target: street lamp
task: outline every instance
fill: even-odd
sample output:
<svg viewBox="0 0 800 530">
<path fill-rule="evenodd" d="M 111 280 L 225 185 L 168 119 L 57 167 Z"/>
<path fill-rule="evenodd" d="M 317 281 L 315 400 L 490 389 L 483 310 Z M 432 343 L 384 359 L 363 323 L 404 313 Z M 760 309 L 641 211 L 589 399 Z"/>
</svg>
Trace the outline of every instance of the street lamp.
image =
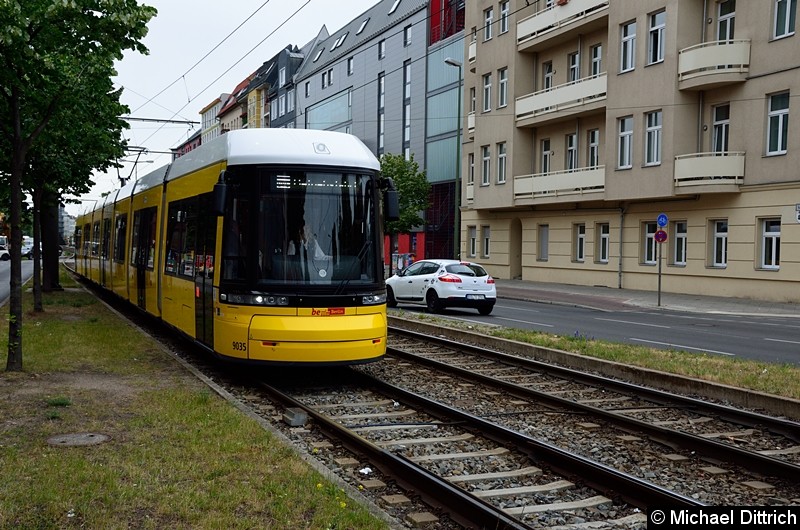
<svg viewBox="0 0 800 530">
<path fill-rule="evenodd" d="M 457 112 L 457 131 L 456 164 L 455 193 L 454 201 L 455 205 L 454 214 L 454 258 L 459 260 L 460 254 L 460 210 L 461 188 L 460 178 L 461 174 L 460 146 L 461 142 L 461 102 L 462 62 L 456 60 L 448 56 L 444 61 L 447 65 L 458 68 Z"/>
</svg>

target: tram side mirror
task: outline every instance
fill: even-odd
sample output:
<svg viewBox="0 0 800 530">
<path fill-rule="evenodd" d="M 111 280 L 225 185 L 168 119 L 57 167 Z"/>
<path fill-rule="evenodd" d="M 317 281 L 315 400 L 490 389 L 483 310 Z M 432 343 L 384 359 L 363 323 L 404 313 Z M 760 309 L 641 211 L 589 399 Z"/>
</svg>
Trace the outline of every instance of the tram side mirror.
<svg viewBox="0 0 800 530">
<path fill-rule="evenodd" d="M 214 185 L 213 192 L 213 202 L 212 206 L 214 214 L 218 216 L 224 215 L 227 195 L 227 186 L 224 179 L 225 172 L 223 170 L 220 174 L 218 182 Z"/>
<path fill-rule="evenodd" d="M 384 188 L 384 214 L 385 220 L 392 221 L 399 220 L 400 216 L 399 199 L 398 193 L 391 178 L 384 178 L 382 181 L 382 188 Z"/>
</svg>

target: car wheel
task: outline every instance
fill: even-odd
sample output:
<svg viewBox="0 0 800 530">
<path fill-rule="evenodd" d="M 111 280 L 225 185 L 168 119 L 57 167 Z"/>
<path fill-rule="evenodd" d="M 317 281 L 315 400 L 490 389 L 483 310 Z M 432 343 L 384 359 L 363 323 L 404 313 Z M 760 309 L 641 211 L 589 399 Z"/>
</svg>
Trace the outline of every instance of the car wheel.
<svg viewBox="0 0 800 530">
<path fill-rule="evenodd" d="M 390 286 L 389 288 L 387 285 L 387 307 L 392 308 L 397 307 L 397 301 L 394 296 L 393 291 Z"/>
<path fill-rule="evenodd" d="M 486 305 L 488 306 L 482 306 L 478 307 L 478 310 L 479 314 L 484 316 L 489 315 L 492 311 L 494 306 L 490 305 Z"/>
<path fill-rule="evenodd" d="M 427 311 L 431 313 L 437 313 L 442 312 L 443 306 L 436 292 L 431 289 L 428 293 L 426 297 L 427 307 Z"/>
<path fill-rule="evenodd" d="M 7 254 L 3 254 L 1 259 L 3 260 L 1 261 L 8 261 L 10 259 L 10 255 L 6 253 Z"/>
</svg>

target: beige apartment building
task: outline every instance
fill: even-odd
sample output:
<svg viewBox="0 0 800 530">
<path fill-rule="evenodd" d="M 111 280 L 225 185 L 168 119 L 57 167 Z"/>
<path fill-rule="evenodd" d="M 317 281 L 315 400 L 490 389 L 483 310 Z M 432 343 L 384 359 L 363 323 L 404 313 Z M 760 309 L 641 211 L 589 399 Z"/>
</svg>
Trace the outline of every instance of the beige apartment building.
<svg viewBox="0 0 800 530">
<path fill-rule="evenodd" d="M 797 0 L 471 0 L 467 2 L 464 77 L 464 126 L 462 136 L 461 256 L 483 262 L 496 277 L 649 290 L 656 290 L 660 271 L 663 291 L 790 301 L 800 300 L 800 137 L 797 133 L 800 86 L 800 35 L 795 34 Z"/>
</svg>

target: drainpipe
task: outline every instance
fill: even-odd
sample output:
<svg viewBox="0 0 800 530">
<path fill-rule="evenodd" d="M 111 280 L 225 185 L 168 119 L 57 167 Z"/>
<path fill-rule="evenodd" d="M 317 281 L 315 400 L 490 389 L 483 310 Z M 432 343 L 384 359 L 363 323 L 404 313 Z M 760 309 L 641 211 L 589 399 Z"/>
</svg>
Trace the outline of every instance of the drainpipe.
<svg viewBox="0 0 800 530">
<path fill-rule="evenodd" d="M 619 210 L 620 210 L 620 230 L 619 247 L 618 272 L 618 288 L 621 289 L 623 288 L 623 239 L 624 226 L 625 206 L 621 206 Z"/>
</svg>

